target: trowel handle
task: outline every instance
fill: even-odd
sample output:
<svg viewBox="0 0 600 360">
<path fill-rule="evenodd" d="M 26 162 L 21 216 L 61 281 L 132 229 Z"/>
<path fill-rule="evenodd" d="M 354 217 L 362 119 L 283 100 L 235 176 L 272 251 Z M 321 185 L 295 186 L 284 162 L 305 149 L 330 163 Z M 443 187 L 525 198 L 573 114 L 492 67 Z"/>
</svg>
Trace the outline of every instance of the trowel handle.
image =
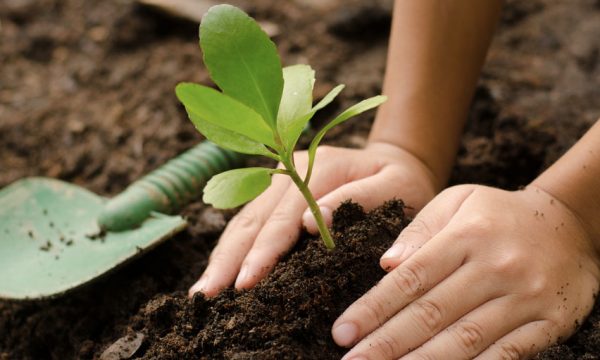
<svg viewBox="0 0 600 360">
<path fill-rule="evenodd" d="M 108 201 L 98 219 L 98 223 L 101 229 L 111 231 L 120 231 L 134 228 L 143 222 L 154 211 L 164 213 L 174 213 L 199 196 L 208 180 L 213 176 L 224 171 L 242 166 L 245 157 L 238 153 L 220 148 L 208 141 L 204 141 L 198 145 L 169 161 L 159 168 L 130 185 L 125 191 Z"/>
</svg>

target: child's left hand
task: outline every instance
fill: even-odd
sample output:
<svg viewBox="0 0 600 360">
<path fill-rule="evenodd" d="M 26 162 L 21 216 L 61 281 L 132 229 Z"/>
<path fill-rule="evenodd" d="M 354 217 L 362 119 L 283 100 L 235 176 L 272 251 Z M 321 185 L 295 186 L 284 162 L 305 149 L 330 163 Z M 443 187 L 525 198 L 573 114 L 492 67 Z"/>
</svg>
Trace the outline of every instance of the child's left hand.
<svg viewBox="0 0 600 360">
<path fill-rule="evenodd" d="M 440 194 L 418 214 L 415 220 L 401 233 L 394 246 L 382 257 L 381 264 L 385 269 L 393 269 L 381 282 L 347 309 L 337 320 L 332 331 L 335 340 L 340 346 L 353 347 L 344 359 L 486 359 L 519 359 L 534 354 L 572 334 L 592 309 L 600 280 L 600 258 L 590 236 L 576 216 L 563 204 L 544 191 L 532 186 L 522 191 L 509 192 L 482 186 L 464 185 L 450 188 Z"/>
</svg>

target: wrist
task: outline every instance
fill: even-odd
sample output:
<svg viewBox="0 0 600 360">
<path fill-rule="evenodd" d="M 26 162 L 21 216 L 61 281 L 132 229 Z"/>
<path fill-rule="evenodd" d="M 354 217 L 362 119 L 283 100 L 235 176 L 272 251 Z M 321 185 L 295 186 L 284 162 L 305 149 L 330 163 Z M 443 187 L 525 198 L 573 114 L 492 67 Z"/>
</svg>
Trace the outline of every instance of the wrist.
<svg viewBox="0 0 600 360">
<path fill-rule="evenodd" d="M 567 206 L 577 216 L 588 231 L 596 247 L 600 252 L 600 194 L 598 190 L 600 175 L 600 147 L 598 141 L 600 134 L 600 119 L 590 129 L 571 149 L 532 183 L 551 194 Z"/>
<path fill-rule="evenodd" d="M 549 195 L 553 199 L 570 212 L 579 222 L 582 228 L 588 235 L 598 254 L 600 254 L 600 220 L 600 208 L 598 208 L 599 211 L 589 211 L 595 208 L 580 203 L 581 196 L 568 187 L 575 185 L 569 182 L 561 181 L 561 177 L 557 176 L 551 172 L 548 171 L 542 174 L 529 185 L 530 186 Z"/>
<path fill-rule="evenodd" d="M 440 114 L 423 111 L 425 105 L 418 101 L 402 101 L 395 99 L 401 103 L 391 104 L 392 99 L 385 103 L 379 109 L 369 137 L 369 142 L 391 144 L 407 152 L 416 158 L 427 167 L 434 177 L 436 189 L 439 191 L 445 188 L 451 172 L 459 145 L 463 122 L 463 116 L 457 112 L 448 111 L 443 121 L 435 121 L 442 118 Z"/>
<path fill-rule="evenodd" d="M 367 150 L 374 150 L 378 152 L 385 152 L 393 156 L 395 160 L 402 162 L 406 166 L 412 169 L 412 175 L 417 177 L 418 181 L 428 185 L 426 187 L 430 189 L 432 197 L 441 191 L 446 185 L 446 179 L 441 179 L 433 170 L 427 162 L 416 154 L 411 151 L 393 143 L 372 139 L 370 139 L 366 147 Z"/>
</svg>

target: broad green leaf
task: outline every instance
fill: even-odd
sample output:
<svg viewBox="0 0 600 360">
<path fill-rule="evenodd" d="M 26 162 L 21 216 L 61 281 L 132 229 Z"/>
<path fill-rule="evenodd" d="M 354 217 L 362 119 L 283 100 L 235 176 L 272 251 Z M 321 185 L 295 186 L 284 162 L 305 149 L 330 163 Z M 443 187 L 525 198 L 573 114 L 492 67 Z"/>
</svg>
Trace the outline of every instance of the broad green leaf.
<svg viewBox="0 0 600 360">
<path fill-rule="evenodd" d="M 276 119 L 283 88 L 283 79 L 280 59 L 275 45 L 255 21 L 241 10 L 231 5 L 218 5 L 211 8 L 203 17 L 200 27 L 200 43 L 203 53 L 205 63 L 213 80 L 225 93 L 253 109 L 264 118 L 272 129 L 276 129 Z"/>
<path fill-rule="evenodd" d="M 233 208 L 243 204 L 255 198 L 271 185 L 271 177 L 274 171 L 273 169 L 257 167 L 245 168 L 232 170 L 224 172 L 212 177 L 208 182 L 204 189 L 203 201 L 220 209 Z"/>
<path fill-rule="evenodd" d="M 224 128 L 206 121 L 199 116 L 189 111 L 189 117 L 196 127 L 207 139 L 224 148 L 232 150 L 241 153 L 253 155 L 262 155 L 280 161 L 279 157 L 271 152 L 262 144 L 236 132 Z"/>
<path fill-rule="evenodd" d="M 378 106 L 387 100 L 386 96 L 379 95 L 374 97 L 364 100 L 352 106 L 340 114 L 324 127 L 317 134 L 313 139 L 308 149 L 309 159 L 307 174 L 304 181 L 308 184 L 312 172 L 317 148 L 320 142 L 329 130 L 339 124 L 353 117 Z"/>
<path fill-rule="evenodd" d="M 293 135 L 294 123 L 305 116 L 311 111 L 312 103 L 312 93 L 315 80 L 315 72 L 309 65 L 295 65 L 286 67 L 283 70 L 284 86 L 277 119 L 277 127 L 283 142 L 287 144 Z"/>
<path fill-rule="evenodd" d="M 288 150 L 293 150 L 300 136 L 306 125 L 315 114 L 315 113 L 331 103 L 339 94 L 346 85 L 338 85 L 333 89 L 307 113 L 301 116 L 296 118 L 288 124 L 284 136 L 281 128 L 279 131 Z"/>
<path fill-rule="evenodd" d="M 188 114 L 193 114 L 198 119 L 202 119 L 213 124 L 240 134 L 266 145 L 273 147 L 275 146 L 273 132 L 258 113 L 232 98 L 212 88 L 197 84 L 189 83 L 179 83 L 176 88 L 176 95 L 186 108 Z"/>
</svg>

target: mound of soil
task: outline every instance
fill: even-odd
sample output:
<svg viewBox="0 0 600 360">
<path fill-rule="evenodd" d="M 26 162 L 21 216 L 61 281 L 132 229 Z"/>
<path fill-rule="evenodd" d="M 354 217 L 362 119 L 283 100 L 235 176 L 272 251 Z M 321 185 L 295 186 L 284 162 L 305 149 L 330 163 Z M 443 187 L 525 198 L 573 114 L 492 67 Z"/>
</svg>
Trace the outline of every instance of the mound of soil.
<svg viewBox="0 0 600 360">
<path fill-rule="evenodd" d="M 26 176 L 49 176 L 76 183 L 104 196 L 118 193 L 135 179 L 201 140 L 172 93 L 178 81 L 208 82 L 197 43 L 197 26 L 139 6 L 134 0 L 4 0 L 0 2 L 1 35 L 0 58 L 0 187 Z M 600 114 L 598 103 L 600 96 L 600 7 L 597 0 L 508 0 L 476 92 L 451 183 L 476 182 L 512 190 L 528 183 L 571 146 Z M 190 304 L 183 295 L 205 267 L 208 255 L 232 212 L 220 212 L 196 203 L 182 211 L 190 224 L 185 232 L 95 284 L 54 300 L 25 303 L 0 302 L 0 359 L 93 359 L 122 336 L 144 331 L 145 337 L 136 353 L 157 358 L 195 353 L 194 343 L 205 346 L 197 333 L 209 325 L 227 334 L 227 323 L 220 323 L 217 313 L 208 316 L 210 305 L 222 310 L 226 300 L 241 310 L 255 293 L 229 293 L 210 303 L 197 298 Z M 381 92 L 392 0 L 234 0 L 259 20 L 269 20 L 281 30 L 275 39 L 285 64 L 310 63 L 317 71 L 316 98 L 323 95 L 338 82 L 348 86 L 332 107 L 316 117 L 315 127 L 343 107 Z M 600 306 L 596 306 L 588 320 L 571 339 L 537 356 L 541 359 L 600 359 Z M 373 116 L 367 113 L 336 128 L 325 139 L 328 144 L 352 147 L 364 146 Z M 122 342 L 124 350 L 135 348 L 138 337 L 132 336 Z M 329 340 L 329 330 L 306 343 Z M 204 320 L 190 319 L 193 311 L 201 311 Z M 189 319 L 190 331 L 179 318 Z M 273 165 L 255 161 L 252 165 Z"/>
<path fill-rule="evenodd" d="M 144 344 L 134 356 L 146 359 L 338 359 L 345 351 L 333 343 L 330 333 L 333 322 L 350 304 L 378 282 L 385 272 L 378 266 L 378 259 L 391 244 L 408 221 L 404 214 L 402 201 L 392 201 L 366 214 L 357 204 L 345 203 L 335 212 L 332 233 L 337 247 L 332 251 L 327 250 L 319 240 L 305 235 L 288 255 L 279 263 L 271 274 L 251 290 L 240 292 L 229 289 L 212 300 L 197 294 L 191 302 L 184 294 L 160 295 L 148 302 L 132 320 L 130 328 L 145 336 Z"/>
</svg>

